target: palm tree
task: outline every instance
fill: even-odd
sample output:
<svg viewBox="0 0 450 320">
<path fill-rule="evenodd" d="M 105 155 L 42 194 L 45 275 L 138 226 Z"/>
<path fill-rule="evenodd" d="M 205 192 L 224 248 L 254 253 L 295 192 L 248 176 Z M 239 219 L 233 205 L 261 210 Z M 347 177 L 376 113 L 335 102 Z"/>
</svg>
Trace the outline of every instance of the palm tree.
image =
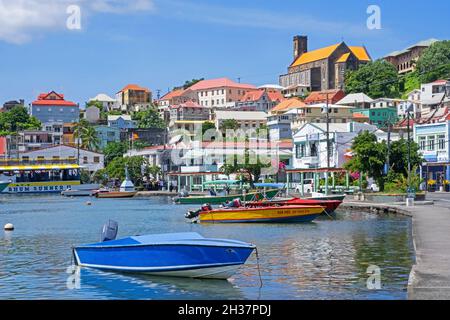
<svg viewBox="0 0 450 320">
<path fill-rule="evenodd" d="M 74 136 L 75 138 L 80 140 L 81 144 L 80 147 L 83 148 L 91 150 L 97 150 L 99 147 L 100 141 L 95 130 L 85 119 L 81 119 L 76 125 L 74 129 Z"/>
</svg>

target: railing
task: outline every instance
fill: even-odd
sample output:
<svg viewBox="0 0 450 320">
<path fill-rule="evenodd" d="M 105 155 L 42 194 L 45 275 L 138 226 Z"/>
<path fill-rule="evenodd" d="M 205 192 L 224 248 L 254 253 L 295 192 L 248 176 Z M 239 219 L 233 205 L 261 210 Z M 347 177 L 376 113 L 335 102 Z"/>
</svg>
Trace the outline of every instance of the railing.
<svg viewBox="0 0 450 320">
<path fill-rule="evenodd" d="M 8 166 L 29 165 L 50 165 L 77 164 L 78 162 L 76 158 L 62 158 L 60 159 L 32 159 L 28 160 L 22 159 L 23 160 L 17 159 L 0 159 L 0 165 L 3 166 Z"/>
</svg>

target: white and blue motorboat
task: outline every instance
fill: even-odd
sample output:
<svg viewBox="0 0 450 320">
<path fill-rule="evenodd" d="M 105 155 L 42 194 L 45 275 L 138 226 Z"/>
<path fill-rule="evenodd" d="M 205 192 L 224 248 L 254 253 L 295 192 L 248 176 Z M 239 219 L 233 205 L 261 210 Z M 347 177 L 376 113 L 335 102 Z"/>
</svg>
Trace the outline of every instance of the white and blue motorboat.
<svg viewBox="0 0 450 320">
<path fill-rule="evenodd" d="M 140 236 L 133 236 L 117 240 L 110 240 L 106 237 L 107 241 L 75 247 L 73 251 L 75 258 L 76 264 L 80 266 L 112 271 L 151 274 L 149 275 L 171 276 L 195 278 L 227 279 L 233 275 L 240 266 L 244 264 L 256 247 L 251 244 L 239 241 L 222 239 L 208 239 L 197 233 L 175 233 L 171 234 L 164 234 Z"/>
</svg>

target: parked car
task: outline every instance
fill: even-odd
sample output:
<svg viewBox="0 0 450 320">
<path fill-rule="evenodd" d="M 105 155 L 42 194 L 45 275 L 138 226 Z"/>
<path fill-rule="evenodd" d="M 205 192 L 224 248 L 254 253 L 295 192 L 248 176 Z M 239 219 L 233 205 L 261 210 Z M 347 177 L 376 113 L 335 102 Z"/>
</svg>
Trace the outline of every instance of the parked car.
<svg viewBox="0 0 450 320">
<path fill-rule="evenodd" d="M 304 184 L 303 182 L 304 188 L 303 186 L 304 193 L 312 193 L 312 192 L 314 189 L 314 180 L 312 179 L 304 179 Z M 293 185 L 296 193 L 301 193 L 302 189 L 302 185 L 301 183 L 297 183 Z"/>
</svg>

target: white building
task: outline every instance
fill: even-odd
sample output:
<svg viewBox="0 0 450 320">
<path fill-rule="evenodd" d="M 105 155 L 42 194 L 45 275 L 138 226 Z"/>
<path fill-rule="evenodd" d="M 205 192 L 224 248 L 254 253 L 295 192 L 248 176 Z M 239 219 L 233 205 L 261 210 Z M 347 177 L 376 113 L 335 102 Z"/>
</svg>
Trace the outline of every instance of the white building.
<svg viewBox="0 0 450 320">
<path fill-rule="evenodd" d="M 326 123 L 307 123 L 300 128 L 294 136 L 294 153 L 292 163 L 293 169 L 304 169 L 327 168 L 327 146 Z M 368 131 L 374 133 L 378 131 L 377 127 L 373 125 L 353 122 L 349 123 L 333 123 L 329 124 L 330 164 L 330 168 L 341 168 L 346 161 L 345 155 L 351 151 L 351 146 L 355 137 L 360 133 L 364 131 Z"/>
<path fill-rule="evenodd" d="M 92 173 L 104 168 L 104 155 L 100 153 L 95 152 L 79 148 L 81 149 L 65 145 L 59 145 L 46 148 L 20 153 L 20 161 L 30 161 L 37 160 L 41 161 L 45 160 L 52 161 L 50 160 L 59 161 L 66 159 L 74 160 L 79 158 L 79 163 L 82 168 Z"/>
<path fill-rule="evenodd" d="M 353 94 L 349 94 L 335 104 L 337 105 L 341 105 L 352 106 L 356 108 L 365 109 L 369 109 L 372 102 L 373 104 L 374 100 L 365 94 L 363 93 L 355 93 Z"/>
<path fill-rule="evenodd" d="M 235 107 L 236 102 L 240 101 L 248 91 L 256 90 L 255 86 L 248 84 L 238 83 L 226 78 L 220 78 L 218 79 L 202 80 L 189 88 L 189 90 L 197 94 L 197 101 L 202 106 L 212 108 L 230 108 Z"/>
<path fill-rule="evenodd" d="M 105 111 L 119 110 L 120 108 L 119 104 L 118 106 L 117 100 L 111 97 L 106 94 L 102 93 L 99 94 L 93 98 L 90 99 L 89 102 L 97 101 L 101 103 L 102 103 L 103 109 Z"/>
</svg>

